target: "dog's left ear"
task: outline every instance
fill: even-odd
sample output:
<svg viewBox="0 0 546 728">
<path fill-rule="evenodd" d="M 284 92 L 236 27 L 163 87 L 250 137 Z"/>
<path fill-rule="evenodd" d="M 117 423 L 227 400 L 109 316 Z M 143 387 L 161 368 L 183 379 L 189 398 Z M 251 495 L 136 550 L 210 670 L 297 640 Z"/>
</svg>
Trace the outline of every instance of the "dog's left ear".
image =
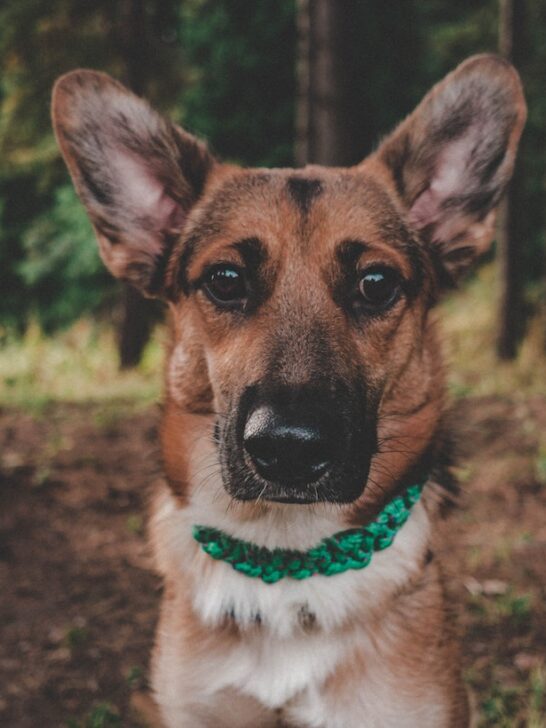
<svg viewBox="0 0 546 728">
<path fill-rule="evenodd" d="M 434 245 L 448 280 L 455 280 L 473 260 L 487 249 L 494 235 L 495 210 L 512 174 L 517 146 L 526 119 L 526 106 L 518 74 L 508 62 L 496 56 L 482 55 L 468 59 L 431 90 L 414 112 L 382 143 L 374 157 L 386 166 L 411 224 L 426 242 Z"/>
<path fill-rule="evenodd" d="M 181 231 L 190 209 L 199 197 L 214 162 L 205 145 L 158 114 L 144 101 L 105 74 L 86 70 L 76 70 L 58 79 L 54 89 L 52 104 L 53 124 L 57 138 L 77 191 L 86 208 L 97 235 L 101 256 L 106 265 L 115 276 L 131 282 L 146 295 L 163 295 L 165 268 L 171 248 Z"/>
</svg>

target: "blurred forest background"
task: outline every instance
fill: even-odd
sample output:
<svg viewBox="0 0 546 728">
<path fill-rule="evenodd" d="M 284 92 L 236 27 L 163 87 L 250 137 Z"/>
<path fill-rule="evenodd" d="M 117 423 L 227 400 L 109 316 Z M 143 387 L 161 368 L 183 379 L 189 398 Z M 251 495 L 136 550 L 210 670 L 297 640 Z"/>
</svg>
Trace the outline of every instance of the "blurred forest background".
<svg viewBox="0 0 546 728">
<path fill-rule="evenodd" d="M 537 313 L 545 276 L 546 106 L 546 5 L 540 0 L 462 0 L 455 5 L 445 0 L 365 1 L 280 0 L 251 3 L 239 0 L 61 0 L 5 0 L 0 6 L 0 55 L 2 62 L 0 93 L 0 335 L 24 334 L 32 322 L 49 335 L 86 316 L 112 322 L 119 328 L 122 365 L 137 364 L 151 323 L 159 311 L 111 280 L 100 263 L 91 228 L 73 190 L 51 130 L 48 111 L 52 84 L 61 73 L 79 66 L 108 71 L 180 123 L 206 139 L 219 156 L 249 165 L 288 166 L 310 162 L 347 165 L 361 160 L 393 125 L 412 109 L 426 90 L 465 57 L 475 52 L 500 50 L 513 58 L 523 77 L 530 111 L 504 235 L 500 236 L 501 261 L 497 339 L 500 356 L 514 357 L 530 316 Z"/>
<path fill-rule="evenodd" d="M 143 522 L 147 486 L 157 472 L 155 409 L 161 386 L 162 307 L 110 278 L 99 259 L 92 229 L 74 191 L 52 133 L 49 116 L 51 88 L 58 75 L 80 66 L 109 72 L 189 130 L 206 139 L 218 156 L 249 165 L 351 164 L 360 161 L 442 76 L 470 54 L 492 50 L 511 58 L 522 75 L 530 111 L 515 176 L 501 216 L 495 249 L 461 288 L 444 299 L 439 310 L 450 368 L 449 387 L 467 450 L 459 474 L 467 499 L 447 524 L 443 545 L 454 600 L 462 616 L 465 677 L 475 694 L 480 726 L 546 726 L 546 84 L 546 2 L 533 0 L 232 0 L 4 0 L 0 1 L 0 559 L 0 626 L 0 723 L 18 728 L 65 725 L 75 728 L 146 725 L 137 703 L 146 681 L 159 586 L 146 549 Z"/>
</svg>

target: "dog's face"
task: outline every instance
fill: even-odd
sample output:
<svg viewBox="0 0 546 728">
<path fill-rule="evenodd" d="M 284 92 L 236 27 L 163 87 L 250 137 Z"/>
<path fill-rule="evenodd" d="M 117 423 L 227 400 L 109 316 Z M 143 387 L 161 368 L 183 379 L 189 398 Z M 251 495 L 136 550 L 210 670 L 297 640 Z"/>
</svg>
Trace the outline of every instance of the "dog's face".
<svg viewBox="0 0 546 728">
<path fill-rule="evenodd" d="M 421 243 L 414 237 L 382 186 L 364 171 L 341 171 L 316 168 L 297 173 L 290 171 L 237 172 L 224 178 L 203 206 L 193 215 L 191 229 L 174 258 L 173 283 L 182 290 L 184 314 L 201 334 L 217 418 L 216 435 L 226 488 L 235 498 L 307 502 L 319 500 L 350 502 L 360 496 L 367 479 L 371 458 L 377 450 L 377 421 L 381 399 L 405 366 L 416 340 L 422 335 L 424 313 L 431 297 L 433 279 L 430 262 Z"/>
<path fill-rule="evenodd" d="M 216 444 L 224 487 L 234 499 L 303 503 L 322 501 L 360 504 L 373 509 L 419 461 L 429 445 L 440 414 L 443 386 L 435 341 L 427 314 L 439 291 L 489 245 L 493 232 L 494 210 L 510 176 L 526 110 L 517 75 L 507 63 L 491 57 L 477 57 L 466 62 L 437 86 L 370 159 L 351 169 L 249 170 L 218 164 L 197 140 L 159 117 L 149 107 L 103 74 L 77 71 L 59 80 L 54 99 L 54 124 L 68 166 L 98 234 L 102 257 L 115 275 L 133 282 L 149 295 L 161 295 L 171 303 L 175 334 L 167 371 L 168 410 L 167 459 L 173 481 L 183 481 L 184 463 L 174 449 L 192 446 L 184 432 L 183 413 L 200 413 L 207 418 Z"/>
</svg>

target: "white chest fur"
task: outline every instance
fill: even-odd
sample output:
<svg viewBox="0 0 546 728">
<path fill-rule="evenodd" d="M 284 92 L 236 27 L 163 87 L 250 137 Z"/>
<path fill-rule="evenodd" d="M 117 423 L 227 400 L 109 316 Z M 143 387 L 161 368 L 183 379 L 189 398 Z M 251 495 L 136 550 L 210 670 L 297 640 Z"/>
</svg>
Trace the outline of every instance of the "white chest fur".
<svg viewBox="0 0 546 728">
<path fill-rule="evenodd" d="M 217 562 L 201 551 L 191 535 L 192 524 L 205 522 L 232 533 L 235 526 L 222 507 L 211 508 L 210 498 L 205 506 L 197 496 L 187 508 L 179 508 L 173 498 L 166 492 L 156 513 L 155 522 L 156 543 L 160 565 L 172 577 L 174 573 L 190 588 L 193 611 L 202 623 L 215 627 L 232 618 L 241 630 L 241 638 L 233 648 L 214 655 L 214 664 L 208 664 L 207 691 L 214 692 L 232 688 L 253 697 L 269 708 L 280 708 L 303 690 L 320 691 L 320 685 L 354 645 L 354 634 L 346 627 L 353 618 L 361 625 L 384 607 L 385 603 L 418 569 L 429 538 L 429 522 L 424 507 L 419 502 L 388 550 L 374 554 L 371 564 L 361 571 L 349 571 L 332 577 L 316 576 L 300 581 L 285 578 L 274 584 L 266 584 L 259 580 L 242 575 L 223 562 Z M 334 523 L 328 513 L 311 518 L 302 513 L 300 522 L 291 523 L 292 539 L 281 543 L 274 538 L 274 515 L 262 521 L 243 524 L 241 537 L 271 546 L 287 545 L 304 548 L 339 529 L 339 522 Z"/>
</svg>

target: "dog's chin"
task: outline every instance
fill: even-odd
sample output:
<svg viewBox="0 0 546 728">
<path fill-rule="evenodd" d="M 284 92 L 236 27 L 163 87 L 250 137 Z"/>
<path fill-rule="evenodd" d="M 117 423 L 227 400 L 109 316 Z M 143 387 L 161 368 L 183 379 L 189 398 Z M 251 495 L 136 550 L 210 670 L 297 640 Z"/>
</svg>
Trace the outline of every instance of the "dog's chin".
<svg viewBox="0 0 546 728">
<path fill-rule="evenodd" d="M 229 495 L 236 501 L 245 502 L 255 502 L 294 506 L 301 505 L 310 505 L 319 503 L 348 504 L 353 502 L 359 498 L 363 491 L 367 473 L 358 482 L 354 482 L 352 488 L 347 488 L 347 482 L 343 482 L 344 488 L 328 479 L 322 479 L 314 483 L 307 484 L 301 483 L 280 483 L 268 482 L 261 479 L 248 477 L 243 480 L 244 485 L 237 484 L 230 478 L 225 479 L 224 486 Z"/>
<path fill-rule="evenodd" d="M 308 492 L 293 488 L 273 484 L 262 494 L 262 499 L 272 503 L 299 505 L 311 504 L 323 501 L 312 489 Z"/>
<path fill-rule="evenodd" d="M 257 495 L 243 491 L 228 492 L 235 501 L 249 503 L 261 503 L 296 506 L 299 505 L 310 505 L 318 503 L 330 502 L 331 499 L 297 491 L 293 491 L 283 488 L 281 489 L 273 489 L 263 492 L 259 495 Z"/>
</svg>

